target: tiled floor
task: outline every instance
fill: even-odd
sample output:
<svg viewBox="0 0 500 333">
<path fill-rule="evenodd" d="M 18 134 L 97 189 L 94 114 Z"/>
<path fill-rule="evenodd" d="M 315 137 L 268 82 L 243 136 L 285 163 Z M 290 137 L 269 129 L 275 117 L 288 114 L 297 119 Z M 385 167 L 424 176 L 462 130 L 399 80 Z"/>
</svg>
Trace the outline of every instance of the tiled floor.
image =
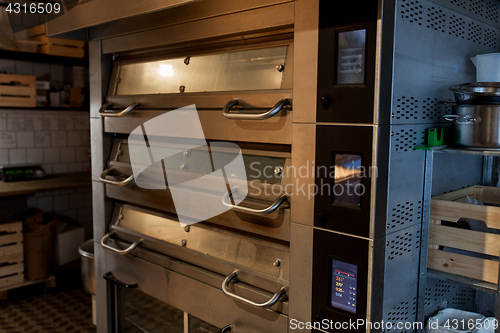
<svg viewBox="0 0 500 333">
<path fill-rule="evenodd" d="M 19 297 L 13 297 L 5 301 L 0 301 L 0 333 L 52 333 L 56 332 L 79 333 L 96 333 L 95 327 L 92 323 L 92 319 L 91 296 L 80 289 L 73 289 L 68 291 L 62 291 L 37 292 Z"/>
</svg>

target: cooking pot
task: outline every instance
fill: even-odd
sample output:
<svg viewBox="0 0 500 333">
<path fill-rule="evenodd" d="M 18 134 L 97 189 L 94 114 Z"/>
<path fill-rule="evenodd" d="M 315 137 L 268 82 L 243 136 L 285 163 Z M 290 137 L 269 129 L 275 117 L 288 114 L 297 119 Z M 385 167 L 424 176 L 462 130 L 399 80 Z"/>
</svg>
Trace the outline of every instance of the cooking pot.
<svg viewBox="0 0 500 333">
<path fill-rule="evenodd" d="M 453 109 L 453 114 L 444 116 L 445 120 L 452 121 L 453 143 L 458 146 L 473 148 L 500 148 L 500 105 L 476 105 L 449 103 L 444 103 Z"/>
</svg>

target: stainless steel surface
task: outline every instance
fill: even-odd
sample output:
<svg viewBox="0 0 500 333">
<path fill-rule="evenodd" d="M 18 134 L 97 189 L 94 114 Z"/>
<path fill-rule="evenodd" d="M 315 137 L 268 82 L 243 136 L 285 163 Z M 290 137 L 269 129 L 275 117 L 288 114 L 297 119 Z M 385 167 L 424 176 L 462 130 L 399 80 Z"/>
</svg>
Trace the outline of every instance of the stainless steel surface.
<svg viewBox="0 0 500 333">
<path fill-rule="evenodd" d="M 111 246 L 107 244 L 109 238 L 115 234 L 115 231 L 111 231 L 104 236 L 101 241 L 101 246 L 108 250 L 109 250 L 120 255 L 126 255 L 130 253 L 138 246 L 144 241 L 141 239 L 135 242 L 128 247 L 124 249 L 118 249 Z"/>
<path fill-rule="evenodd" d="M 222 109 L 223 104 L 219 104 L 217 110 L 198 109 L 198 114 L 204 133 L 206 139 L 215 140 L 264 143 L 277 144 L 291 144 L 292 113 L 288 110 L 284 111 L 270 119 L 256 121 L 236 120 L 227 119 L 219 110 Z M 118 133 L 129 134 L 137 127 L 147 121 L 163 114 L 168 110 L 161 111 L 141 110 L 141 112 L 130 113 L 127 117 L 115 118 L 110 118 L 106 117 L 104 120 L 104 131 L 110 133 Z M 147 135 L 158 136 L 165 136 L 165 133 L 160 131 L 153 131 Z M 210 107 L 201 102 L 195 105 Z M 190 103 L 194 103 L 193 99 Z"/>
<path fill-rule="evenodd" d="M 239 295 L 259 301 L 266 301 L 277 290 L 284 286 L 288 285 L 288 281 L 279 278 L 275 278 L 255 270 L 221 260 L 193 251 L 188 248 L 183 248 L 176 245 L 165 243 L 144 235 L 144 245 L 136 249 L 131 256 L 139 258 L 153 264 L 161 266 L 219 289 L 224 278 L 236 269 L 238 269 L 238 283 L 233 284 L 235 292 Z M 127 247 L 133 239 L 137 238 L 139 234 L 129 231 L 125 232 L 118 232 L 124 239 L 131 238 L 126 241 L 116 238 L 109 240 L 117 247 Z M 270 309 L 284 314 L 288 314 L 289 310 L 287 299 L 279 302 Z"/>
<path fill-rule="evenodd" d="M 284 259 L 284 253 L 289 251 L 288 246 L 257 238 L 219 229 L 208 225 L 198 224 L 190 226 L 189 232 L 186 232 L 173 215 L 160 214 L 156 215 L 152 212 L 138 210 L 130 206 L 122 206 L 113 226 L 113 230 L 124 232 L 128 230 L 160 240 L 164 242 L 186 248 L 204 254 L 207 258 L 213 257 L 256 270 L 274 277 L 280 277 L 280 270 L 288 270 L 288 263 L 284 262 L 278 267 L 274 265 L 275 259 Z M 110 235 L 108 233 L 102 243 L 105 244 Z M 132 245 L 126 250 L 133 251 Z M 117 252 L 124 253 L 125 249 Z"/>
<path fill-rule="evenodd" d="M 290 219 L 290 209 L 281 209 L 265 217 L 229 210 L 217 216 L 207 220 L 207 222 L 226 227 L 285 241 L 289 241 Z M 129 186 L 119 187 L 111 185 L 106 185 L 106 191 L 107 197 L 136 204 L 166 212 L 175 213 L 175 209 L 171 195 L 169 190 L 149 190 L 143 189 L 132 183 Z M 197 209 L 202 209 L 207 205 L 222 205 L 221 200 L 223 194 L 210 196 L 206 202 L 200 203 L 192 203 L 197 205 Z M 259 200 L 245 200 L 245 204 L 252 204 L 253 207 L 260 208 L 268 206 L 268 204 Z M 186 191 L 186 196 L 190 193 Z"/>
<path fill-rule="evenodd" d="M 455 100 L 457 103 L 478 104 L 496 104 L 500 103 L 500 82 L 473 82 L 457 85 L 451 86 L 449 89 L 454 92 Z"/>
<path fill-rule="evenodd" d="M 286 294 L 286 290 L 285 286 L 279 290 L 267 301 L 262 303 L 258 303 L 251 300 L 245 298 L 234 293 L 229 290 L 231 281 L 236 280 L 238 273 L 237 269 L 223 280 L 222 285 L 222 290 L 224 294 L 232 298 L 249 305 L 259 308 L 266 309 L 273 306 L 282 297 Z"/>
<path fill-rule="evenodd" d="M 74 7 L 72 10 L 57 18 L 49 21 L 47 28 L 47 35 L 52 36 L 72 31 L 83 29 L 117 20 L 140 15 L 170 8 L 196 1 L 197 0 L 169 0 L 165 1 L 161 0 L 148 1 L 147 3 L 139 3 L 135 1 L 123 1 L 119 0 L 103 1 L 98 0 L 94 1 L 83 2 Z M 109 8 L 114 8 L 111 16 Z"/>
<path fill-rule="evenodd" d="M 79 246 L 79 253 L 81 256 L 81 268 L 82 282 L 84 290 L 94 296 L 96 292 L 95 287 L 95 263 L 94 246 L 94 242 L 92 238 Z"/>
<path fill-rule="evenodd" d="M 222 40 L 227 37 L 238 36 L 237 39 L 247 38 L 252 34 L 263 32 L 269 35 L 271 31 L 284 29 L 293 27 L 294 3 L 288 2 L 254 9 L 249 11 L 232 13 L 218 17 L 211 17 L 201 20 L 197 20 L 185 23 L 180 26 L 177 25 L 161 27 L 157 29 L 150 29 L 103 40 L 103 51 L 105 54 L 117 52 L 121 52 L 141 49 L 154 48 L 171 45 L 176 45 L 193 43 L 201 40 L 216 39 Z M 209 44 L 214 43 L 211 40 Z"/>
<path fill-rule="evenodd" d="M 265 216 L 270 214 L 277 210 L 282 204 L 288 200 L 286 193 L 278 198 L 272 203 L 267 207 L 260 209 L 251 208 L 238 205 L 236 206 L 231 203 L 230 197 L 233 197 L 237 192 L 237 188 L 233 188 L 233 189 L 227 192 L 222 198 L 222 204 L 227 207 L 231 208 L 234 210 L 260 216 Z"/>
<path fill-rule="evenodd" d="M 446 116 L 446 120 L 453 120 L 452 126 L 453 134 L 453 144 L 463 147 L 484 148 L 500 148 L 500 105 L 485 105 L 479 104 L 475 105 L 463 104 L 452 105 L 453 115 Z"/>
<path fill-rule="evenodd" d="M 99 113 L 102 117 L 120 117 L 124 116 L 128 113 L 133 110 L 137 107 L 140 106 L 140 103 L 134 103 L 129 106 L 121 111 L 117 112 L 109 112 L 110 110 L 106 109 L 114 104 L 110 103 L 106 103 L 100 108 Z"/>
<path fill-rule="evenodd" d="M 108 179 L 106 178 L 110 173 L 116 169 L 116 167 L 112 166 L 103 171 L 100 176 L 99 180 L 104 183 L 107 184 L 117 186 L 124 186 L 128 184 L 134 180 L 134 176 L 133 174 L 129 176 L 124 179 L 119 181 Z"/>
<path fill-rule="evenodd" d="M 288 317 L 276 311 L 259 309 L 241 303 L 227 297 L 220 288 L 224 277 L 212 274 L 212 278 L 218 281 L 218 288 L 213 287 L 200 281 L 196 278 L 190 277 L 134 257 L 122 257 L 107 251 L 106 258 L 109 268 L 115 277 L 126 283 L 139 283 L 138 290 L 156 298 L 172 306 L 190 314 L 217 327 L 223 327 L 233 324 L 235 332 L 246 333 L 260 332 L 265 333 L 287 333 Z M 267 299 L 270 294 L 264 295 L 257 289 L 249 289 L 249 297 L 260 299 Z M 185 267 L 192 271 L 195 277 L 197 268 L 193 266 Z M 241 284 L 237 283 L 235 287 Z"/>
<path fill-rule="evenodd" d="M 267 119 L 274 116 L 282 110 L 286 106 L 291 105 L 290 99 L 285 98 L 276 103 L 274 107 L 267 111 L 262 113 L 244 113 L 240 111 L 236 112 L 232 111 L 232 108 L 239 105 L 239 101 L 236 99 L 229 102 L 224 106 L 223 110 L 223 114 L 226 118 L 230 119 L 241 120 L 262 120 Z"/>
</svg>

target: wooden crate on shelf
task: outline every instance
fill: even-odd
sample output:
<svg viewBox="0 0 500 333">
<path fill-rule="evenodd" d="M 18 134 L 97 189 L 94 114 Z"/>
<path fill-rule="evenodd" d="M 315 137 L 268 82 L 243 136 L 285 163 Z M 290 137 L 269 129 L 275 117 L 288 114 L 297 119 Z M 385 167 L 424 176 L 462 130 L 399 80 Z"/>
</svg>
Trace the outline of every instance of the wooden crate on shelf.
<svg viewBox="0 0 500 333">
<path fill-rule="evenodd" d="M 500 229 L 500 206 L 500 188 L 481 186 L 474 186 L 438 196 L 432 198 L 429 231 L 428 268 L 448 273 L 497 284 L 499 267 L 498 257 L 500 253 L 500 235 L 440 225 L 442 221 L 455 222 L 462 218 L 484 221 L 489 228 Z M 440 246 L 468 251 L 460 254 L 442 250 Z M 485 205 L 467 203 L 466 196 L 472 199 L 481 200 Z"/>
<path fill-rule="evenodd" d="M 45 34 L 45 24 L 37 26 L 27 30 L 28 37 L 32 40 L 42 42 L 38 47 L 38 53 L 59 56 L 79 58 L 85 58 L 85 42 L 76 40 L 58 38 L 48 37 Z"/>
<path fill-rule="evenodd" d="M 24 282 L 23 245 L 22 222 L 8 218 L 3 218 L 0 222 L 0 288 L 2 288 L 23 283 Z"/>
<path fill-rule="evenodd" d="M 0 107 L 36 107 L 36 90 L 35 86 L 36 78 L 35 76 L 6 74 L 0 74 Z"/>
</svg>

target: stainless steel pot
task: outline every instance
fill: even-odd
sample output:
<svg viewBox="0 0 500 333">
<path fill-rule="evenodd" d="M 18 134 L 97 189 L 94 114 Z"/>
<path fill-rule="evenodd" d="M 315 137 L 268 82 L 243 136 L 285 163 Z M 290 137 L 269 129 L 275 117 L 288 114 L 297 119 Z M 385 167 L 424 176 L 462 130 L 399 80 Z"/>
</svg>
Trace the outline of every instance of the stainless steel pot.
<svg viewBox="0 0 500 333">
<path fill-rule="evenodd" d="M 79 247 L 79 252 L 82 258 L 81 265 L 82 283 L 85 291 L 95 296 L 95 276 L 94 271 L 95 273 L 94 264 L 94 242 L 92 238 L 84 243 Z"/>
<path fill-rule="evenodd" d="M 500 105 L 470 105 L 466 104 L 444 103 L 453 109 L 452 115 L 443 116 L 445 119 L 453 122 L 452 126 L 453 136 L 453 143 L 458 146 L 473 148 L 500 148 Z"/>
<path fill-rule="evenodd" d="M 480 104 L 500 104 L 500 82 L 474 82 L 451 86 L 449 89 L 454 92 L 455 101 L 460 104 L 471 104 L 475 105 Z"/>
</svg>

